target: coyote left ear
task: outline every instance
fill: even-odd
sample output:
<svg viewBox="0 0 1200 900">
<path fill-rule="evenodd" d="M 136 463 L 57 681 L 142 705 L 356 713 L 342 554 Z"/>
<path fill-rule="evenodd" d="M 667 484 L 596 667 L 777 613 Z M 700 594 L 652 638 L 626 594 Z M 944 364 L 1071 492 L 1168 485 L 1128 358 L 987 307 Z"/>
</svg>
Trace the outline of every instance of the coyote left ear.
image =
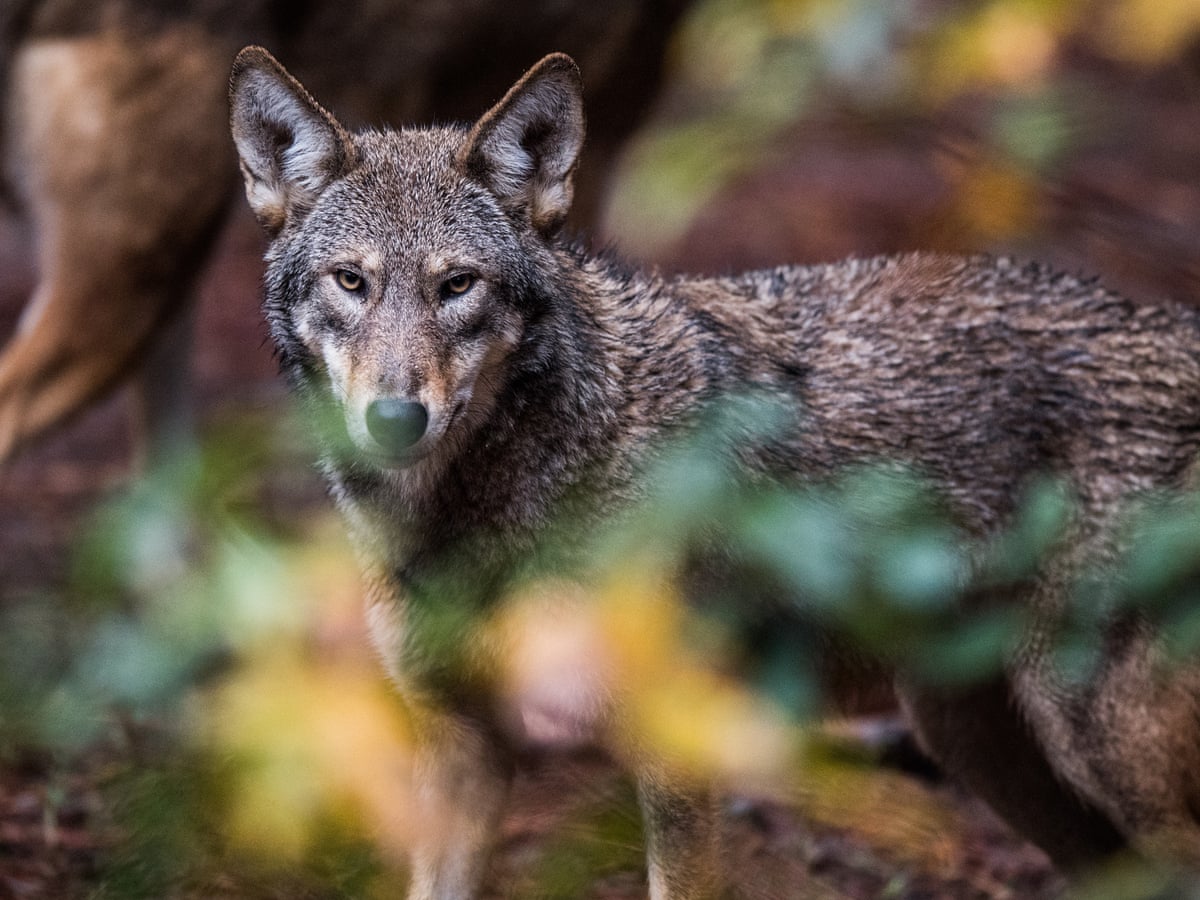
<svg viewBox="0 0 1200 900">
<path fill-rule="evenodd" d="M 511 88 L 505 97 L 474 125 L 456 159 L 465 174 L 486 186 L 509 212 L 525 217 L 542 234 L 552 234 L 562 223 L 570 206 L 573 191 L 572 178 L 585 133 L 581 76 L 572 58 L 557 52 L 542 59 Z"/>
</svg>

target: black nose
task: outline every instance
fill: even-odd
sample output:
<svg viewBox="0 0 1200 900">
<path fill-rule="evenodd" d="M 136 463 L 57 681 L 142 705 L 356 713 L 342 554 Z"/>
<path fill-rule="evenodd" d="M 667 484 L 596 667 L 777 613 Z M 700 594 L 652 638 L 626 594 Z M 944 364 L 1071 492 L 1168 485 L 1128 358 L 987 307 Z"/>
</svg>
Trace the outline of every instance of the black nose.
<svg viewBox="0 0 1200 900">
<path fill-rule="evenodd" d="M 374 440 L 389 453 L 399 453 L 415 445 L 424 434 L 428 423 L 428 412 L 422 403 L 394 399 L 383 399 L 371 402 L 366 411 L 367 429 Z"/>
</svg>

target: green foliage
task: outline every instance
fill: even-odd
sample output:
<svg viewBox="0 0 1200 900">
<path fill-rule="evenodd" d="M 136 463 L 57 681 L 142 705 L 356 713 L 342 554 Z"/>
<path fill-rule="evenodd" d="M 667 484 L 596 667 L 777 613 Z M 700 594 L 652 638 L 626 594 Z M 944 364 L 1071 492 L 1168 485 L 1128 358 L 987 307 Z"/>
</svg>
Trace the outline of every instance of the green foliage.
<svg viewBox="0 0 1200 900">
<path fill-rule="evenodd" d="M 720 190 L 807 132 L 829 129 L 829 111 L 856 122 L 862 133 L 903 134 L 905 124 L 958 116 L 952 148 L 929 148 L 936 156 L 947 150 L 956 173 L 947 179 L 959 228 L 956 237 L 981 246 L 1026 237 L 1038 227 L 1034 210 L 1038 180 L 1053 171 L 1068 153 L 1100 137 L 1117 138 L 1102 88 L 1081 78 L 1064 60 L 1081 49 L 1102 59 L 1144 65 L 1178 59 L 1200 29 L 1200 14 L 1191 0 L 984 0 L 968 3 L 922 3 L 909 0 L 703 0 L 693 6 L 676 38 L 672 84 L 657 125 L 634 144 L 618 181 L 612 216 L 629 250 L 650 257 L 677 244 L 698 213 Z"/>
<path fill-rule="evenodd" d="M 323 582 L 311 576 L 315 532 L 258 518 L 252 498 L 263 490 L 262 451 L 216 442 L 203 455 L 156 474 L 101 510 L 80 549 L 73 593 L 87 601 L 68 607 L 7 606 L 5 625 L 24 639 L 9 643 L 0 664 L 0 717 L 6 747 L 45 745 L 65 759 L 98 746 L 136 747 L 150 733 L 154 749 L 118 766 L 107 788 L 116 834 L 101 880 L 101 897 L 155 897 L 234 865 L 252 882 L 297 854 L 301 880 L 337 894 L 371 895 L 394 871 L 364 831 L 362 797 L 346 807 L 347 785 L 321 767 L 362 767 L 364 784 L 375 785 L 367 729 L 331 756 L 319 749 L 326 728 L 360 731 L 362 717 L 390 715 L 367 702 L 357 719 L 323 719 L 332 695 L 347 712 L 357 687 L 311 655 Z M 664 450 L 647 476 L 647 500 L 594 537 L 595 569 L 614 584 L 592 598 L 599 611 L 634 597 L 644 658 L 670 660 L 680 651 L 706 661 L 714 673 L 646 685 L 688 696 L 688 728 L 762 727 L 778 735 L 778 721 L 753 722 L 773 708 L 801 724 L 819 710 L 825 635 L 919 678 L 943 685 L 966 685 L 1001 672 L 1029 626 L 1025 609 L 1007 600 L 1041 570 L 1071 532 L 1078 513 L 1068 486 L 1055 480 L 1034 481 L 1008 527 L 983 539 L 964 532 L 933 481 L 891 463 L 866 464 L 830 480 L 796 485 L 738 477 L 734 460 L 766 449 L 797 412 L 746 398 L 715 408 L 696 439 Z M 1110 622 L 1137 615 L 1163 627 L 1171 660 L 1193 659 L 1200 641 L 1200 499 L 1162 495 L 1132 503 L 1118 563 L 1084 573 L 1061 621 L 1058 657 L 1065 674 L 1086 679 Z M 587 813 L 587 824 L 547 851 L 533 876 L 540 896 L 576 896 L 590 877 L 631 867 L 640 839 L 627 808 Z M 496 607 L 454 601 L 451 593 L 422 606 L 427 654 L 452 675 L 467 634 L 487 634 Z M 663 619 L 656 584 L 685 584 L 700 604 Z M 687 737 L 696 759 L 729 761 L 726 749 L 702 749 Z M 555 573 L 537 565 L 525 574 L 530 586 Z M 253 849 L 260 828 L 269 828 L 271 851 Z M 372 686 L 383 678 L 373 666 L 358 666 Z M 297 815 L 312 818 L 304 827 L 278 829 Z M 661 695 L 646 707 L 649 717 L 662 714 Z M 765 704 L 745 707 L 740 690 Z M 404 801 L 380 796 L 385 807 L 403 807 Z M 313 689 L 332 677 L 332 693 Z"/>
</svg>

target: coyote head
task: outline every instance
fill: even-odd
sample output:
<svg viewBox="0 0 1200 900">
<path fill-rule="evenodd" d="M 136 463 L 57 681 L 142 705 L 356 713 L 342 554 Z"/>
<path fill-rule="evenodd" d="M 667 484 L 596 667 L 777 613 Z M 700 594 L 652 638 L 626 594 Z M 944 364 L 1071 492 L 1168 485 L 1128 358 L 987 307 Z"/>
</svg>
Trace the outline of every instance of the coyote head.
<svg viewBox="0 0 1200 900">
<path fill-rule="evenodd" d="M 470 128 L 442 127 L 350 134 L 265 50 L 252 46 L 238 54 L 231 80 L 231 123 L 250 204 L 269 237 L 266 311 L 285 369 L 306 395 L 333 404 L 357 455 L 383 468 L 399 468 L 452 453 L 480 430 L 507 381 L 516 376 L 514 353 L 539 326 L 540 268 L 549 265 L 550 243 L 569 209 L 572 178 L 584 131 L 579 70 L 562 54 L 549 55 L 524 76 L 495 107 Z"/>
</svg>

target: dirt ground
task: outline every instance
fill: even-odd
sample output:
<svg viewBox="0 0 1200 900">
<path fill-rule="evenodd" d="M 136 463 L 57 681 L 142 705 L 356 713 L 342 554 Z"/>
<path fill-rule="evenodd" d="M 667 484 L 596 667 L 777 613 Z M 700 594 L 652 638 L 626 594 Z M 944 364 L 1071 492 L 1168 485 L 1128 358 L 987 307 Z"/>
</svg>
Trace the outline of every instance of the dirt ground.
<svg viewBox="0 0 1200 900">
<path fill-rule="evenodd" d="M 1182 67 L 1147 73 L 1082 59 L 1078 70 L 1104 99 L 1104 129 L 1036 184 L 1034 222 L 1018 236 L 987 237 L 965 220 L 957 160 L 973 158 L 979 130 L 968 106 L 932 120 L 913 119 L 874 126 L 832 104 L 800 124 L 764 159 L 714 198 L 684 237 L 651 261 L 669 268 L 711 271 L 930 247 L 956 250 L 1011 249 L 1075 270 L 1093 271 L 1136 298 L 1169 295 L 1190 303 L 1200 299 L 1200 98 L 1192 73 Z M 1040 853 L 1015 837 L 982 806 L 951 785 L 885 770 L 879 783 L 894 796 L 919 796 L 949 811 L 946 830 L 921 838 L 928 852 L 922 860 L 899 858 L 870 833 L 810 820 L 781 804 L 742 798 L 726 805 L 726 852 L 751 897 L 1041 898 L 1059 896 L 1063 886 Z M 69 577 L 71 542 L 95 504 L 128 483 L 131 451 L 125 398 L 118 394 L 23 458 L 0 478 L 0 584 L 7 599 L 51 593 Z M 103 862 L 106 837 L 95 831 L 103 800 L 97 789 L 107 762 L 103 753 L 64 771 L 35 756 L 0 769 L 0 899 L 87 896 L 96 870 Z M 239 203 L 203 287 L 196 326 L 195 389 L 202 426 L 232 412 L 269 409 L 284 397 L 257 310 L 261 239 Z M 576 804 L 625 790 L 606 762 L 587 756 L 535 766 L 522 774 L 492 881 L 516 885 Z M 10 332 L 34 280 L 29 241 L 11 222 L 0 233 L 0 335 Z M 595 881 L 589 896 L 611 900 L 644 896 L 643 875 L 629 867 Z M 316 475 L 302 470 L 295 480 L 297 511 L 323 504 Z M 236 880 L 198 892 L 212 896 L 271 895 L 240 892 Z"/>
</svg>

